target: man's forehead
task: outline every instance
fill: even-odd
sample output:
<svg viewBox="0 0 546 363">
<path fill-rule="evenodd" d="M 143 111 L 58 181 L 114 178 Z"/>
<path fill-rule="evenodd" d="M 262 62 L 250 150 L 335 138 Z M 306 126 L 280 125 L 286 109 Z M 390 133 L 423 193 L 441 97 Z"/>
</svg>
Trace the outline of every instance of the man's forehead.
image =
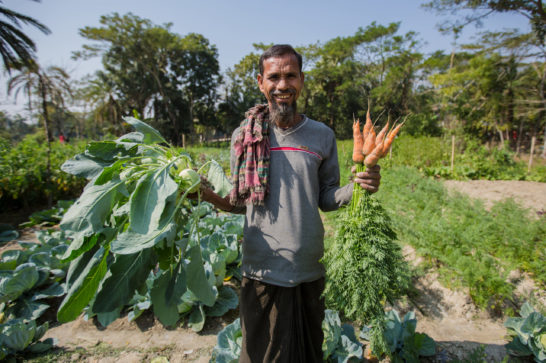
<svg viewBox="0 0 546 363">
<path fill-rule="evenodd" d="M 285 54 L 283 55 L 270 57 L 264 60 L 264 70 L 267 70 L 267 68 L 285 67 L 287 66 L 292 67 L 296 67 L 299 72 L 299 62 L 294 54 Z"/>
</svg>

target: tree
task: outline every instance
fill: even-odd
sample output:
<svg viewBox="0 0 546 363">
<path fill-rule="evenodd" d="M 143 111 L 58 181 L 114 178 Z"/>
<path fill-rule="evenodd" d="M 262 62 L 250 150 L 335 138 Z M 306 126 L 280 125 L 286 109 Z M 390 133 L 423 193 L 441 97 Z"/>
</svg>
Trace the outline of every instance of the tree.
<svg viewBox="0 0 546 363">
<path fill-rule="evenodd" d="M 49 34 L 50 30 L 45 25 L 30 17 L 11 10 L 3 6 L 0 6 L 0 13 L 5 19 L 0 20 L 0 53 L 5 67 L 9 73 L 18 64 L 29 65 L 35 58 L 36 45 L 27 35 L 20 30 L 23 24 L 27 24 L 36 28 L 45 34 Z M 4 1 L 0 0 L 0 4 Z"/>
<path fill-rule="evenodd" d="M 116 86 L 112 80 L 102 71 L 97 71 L 93 77 L 87 77 L 81 82 L 82 86 L 76 90 L 76 98 L 83 103 L 84 107 L 91 107 L 90 117 L 92 121 L 92 134 L 96 136 L 99 132 L 98 128 L 104 131 L 114 134 L 121 134 L 123 130 L 121 119 L 122 113 L 120 101 L 116 92 Z M 77 133 L 79 134 L 83 131 L 83 127 L 78 126 Z"/>
<path fill-rule="evenodd" d="M 0 110 L 0 138 L 3 138 L 12 142 L 17 142 L 23 139 L 25 135 L 35 132 L 35 125 L 28 124 L 24 122 L 24 118 L 20 115 L 11 116 Z"/>
<path fill-rule="evenodd" d="M 60 67 L 51 66 L 44 70 L 36 62 L 31 62 L 26 66 L 19 66 L 16 70 L 20 73 L 8 79 L 8 94 L 14 93 L 15 98 L 20 91 L 24 91 L 28 97 L 29 109 L 32 110 L 32 98 L 36 97 L 40 103 L 42 119 L 46 138 L 48 146 L 47 150 L 47 166 L 46 177 L 48 180 L 47 184 L 50 186 L 50 178 L 51 172 L 50 168 L 51 140 L 52 142 L 51 128 L 50 107 L 64 107 L 64 99 L 72 92 L 68 81 L 69 77 L 67 73 Z M 48 204 L 50 208 L 52 203 L 51 194 L 51 190 L 48 190 Z M 58 131 L 62 130 L 62 126 L 58 124 Z"/>
<path fill-rule="evenodd" d="M 236 64 L 231 68 L 226 71 L 226 84 L 224 88 L 224 100 L 218 105 L 218 115 L 223 132 L 231 132 L 238 126 L 243 118 L 246 111 L 256 104 L 265 102 L 265 98 L 259 89 L 257 82 L 257 76 L 259 72 L 259 62 L 260 54 L 256 52 L 251 52 L 245 56 Z M 257 52 L 263 48 L 263 44 L 253 44 Z"/>
<path fill-rule="evenodd" d="M 215 88 L 220 81 L 217 49 L 202 35 L 192 33 L 182 37 L 170 31 L 171 23 L 160 26 L 154 25 L 150 20 L 141 18 L 130 13 L 122 16 L 114 13 L 100 18 L 101 27 L 85 27 L 80 30 L 80 35 L 95 43 L 83 45 L 83 50 L 73 54 L 77 58 L 87 58 L 101 56 L 104 69 L 99 77 L 107 78 L 112 86 L 111 92 L 122 114 L 130 114 L 134 111 L 140 115 L 151 114 L 156 127 L 174 144 L 180 144 L 180 133 L 192 133 L 194 122 L 209 124 L 216 99 Z"/>
<path fill-rule="evenodd" d="M 481 25 L 481 20 L 496 12 L 508 12 L 520 14 L 528 18 L 538 39 L 543 43 L 546 35 L 546 10 L 543 4 L 542 0 L 432 0 L 422 5 L 423 7 L 434 10 L 441 14 L 460 12 L 466 10 L 473 10 L 470 14 L 463 17 L 463 19 L 450 24 L 443 29 L 448 30 L 459 30 L 471 23 Z"/>
</svg>

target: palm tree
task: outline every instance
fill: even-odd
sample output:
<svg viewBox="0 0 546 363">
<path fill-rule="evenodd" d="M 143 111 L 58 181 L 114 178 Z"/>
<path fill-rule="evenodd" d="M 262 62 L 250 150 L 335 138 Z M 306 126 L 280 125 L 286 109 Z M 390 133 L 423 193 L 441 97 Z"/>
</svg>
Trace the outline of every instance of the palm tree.
<svg viewBox="0 0 546 363">
<path fill-rule="evenodd" d="M 43 120 L 47 144 L 47 163 L 46 178 L 48 186 L 50 185 L 50 165 L 51 143 L 52 139 L 50 127 L 50 121 L 48 105 L 60 107 L 64 107 L 64 101 L 67 95 L 71 95 L 71 90 L 69 82 L 69 75 L 60 67 L 51 66 L 44 70 L 34 61 L 31 61 L 25 66 L 18 65 L 17 70 L 19 73 L 8 80 L 7 92 L 9 96 L 13 92 L 16 98 L 20 91 L 24 91 L 28 97 L 29 109 L 32 110 L 32 102 L 33 96 L 36 96 L 41 106 L 41 115 Z M 51 207 L 52 202 L 51 197 L 51 193 L 48 193 L 48 205 Z"/>
<path fill-rule="evenodd" d="M 5 68 L 9 72 L 18 64 L 26 65 L 34 59 L 34 53 L 36 49 L 35 43 L 25 34 L 21 31 L 22 23 L 33 26 L 45 34 L 49 34 L 51 30 L 35 19 L 30 17 L 0 6 L 0 14 L 4 17 L 0 19 L 0 52 Z M 0 0 L 0 4 L 4 1 Z M 37 2 L 40 0 L 32 0 Z"/>
<path fill-rule="evenodd" d="M 122 106 L 117 96 L 114 82 L 109 78 L 107 74 L 101 71 L 97 71 L 94 77 L 85 80 L 85 86 L 78 90 L 78 96 L 86 105 L 90 105 L 92 109 L 92 115 L 96 126 L 104 127 L 106 122 L 109 133 L 118 134 L 124 130 L 120 120 L 122 113 Z"/>
</svg>

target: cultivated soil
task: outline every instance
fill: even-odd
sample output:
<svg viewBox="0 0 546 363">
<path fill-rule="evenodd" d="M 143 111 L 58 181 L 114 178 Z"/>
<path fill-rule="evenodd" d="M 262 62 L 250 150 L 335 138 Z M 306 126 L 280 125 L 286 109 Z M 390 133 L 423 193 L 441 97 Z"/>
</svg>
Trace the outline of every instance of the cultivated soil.
<svg viewBox="0 0 546 363">
<path fill-rule="evenodd" d="M 145 314 L 131 324 L 125 316 L 105 328 L 93 321 L 85 321 L 81 318 L 74 322 L 52 327 L 45 336 L 58 339 L 58 349 L 48 355 L 48 361 L 107 362 L 208 362 L 212 349 L 216 343 L 216 334 L 238 316 L 235 310 L 220 318 L 208 319 L 204 330 L 199 334 L 184 326 L 173 329 L 167 329 L 154 319 L 151 313 Z M 483 344 L 489 362 L 500 362 L 505 357 L 506 331 L 503 325 L 504 318 L 496 318 L 476 308 L 465 291 L 453 291 L 445 287 L 439 282 L 435 273 L 428 273 L 418 278 L 415 284 L 418 294 L 396 307 L 402 314 L 410 310 L 415 311 L 418 319 L 417 331 L 428 333 L 437 343 L 439 353 L 430 361 L 445 362 L 463 358 Z M 473 198 L 481 198 L 488 207 L 492 202 L 510 197 L 538 216 L 546 210 L 546 183 L 515 181 L 448 181 L 444 183 L 451 191 L 464 193 Z M 523 298 L 533 292 L 546 307 L 546 292 L 535 287 L 534 283 L 525 275 L 514 270 L 513 278 L 518 281 L 518 291 Z M 411 247 L 407 246 L 403 250 L 407 259 L 413 264 L 419 264 L 419 258 Z M 21 237 L 28 240 L 31 235 L 28 230 Z M 12 242 L 0 250 L 15 247 Z"/>
</svg>

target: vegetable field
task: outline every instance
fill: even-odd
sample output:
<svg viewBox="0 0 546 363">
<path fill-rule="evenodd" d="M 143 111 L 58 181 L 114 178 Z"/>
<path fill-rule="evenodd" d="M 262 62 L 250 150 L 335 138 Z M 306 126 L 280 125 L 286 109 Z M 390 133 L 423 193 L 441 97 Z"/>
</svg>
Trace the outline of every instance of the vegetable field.
<svg viewBox="0 0 546 363">
<path fill-rule="evenodd" d="M 190 178 L 185 186 L 180 171 L 191 166 L 206 173 L 217 189 L 224 184 L 220 165 L 227 168 L 227 149 L 188 149 L 186 153 L 157 146 L 152 140 L 161 136 L 135 120 L 133 124 L 139 132 L 116 140 L 89 144 L 86 151 L 62 167 L 78 173 L 94 173 L 77 204 L 59 203 L 53 210 L 33 214 L 23 229 L 1 232 L 6 243 L 0 248 L 3 335 L 26 330 L 25 338 L 7 352 L 8 356 L 37 362 L 56 361 L 209 361 L 212 355 L 230 357 L 224 348 L 236 349 L 237 341 L 237 307 L 239 244 L 242 231 L 242 217 L 214 212 L 207 204 L 188 199 L 184 190 L 192 189 L 199 180 Z M 392 156 L 383 158 L 381 191 L 373 197 L 382 204 L 411 274 L 411 284 L 396 301 L 385 301 L 386 343 L 394 359 L 437 361 L 501 361 L 507 354 L 505 345 L 523 331 L 520 327 L 524 320 L 510 320 L 509 327 L 503 324 L 510 319 L 540 319 L 546 307 L 545 278 L 541 261 L 546 260 L 546 234 L 544 219 L 546 184 L 528 181 L 478 181 L 485 187 L 476 199 L 455 191 L 473 181 L 444 182 L 430 177 L 426 171 L 400 161 L 396 155 L 402 148 L 411 148 L 414 140 L 401 138 L 394 145 Z M 366 324 L 332 311 L 323 325 L 327 340 L 324 347 L 331 361 L 364 355 L 369 344 Z M 180 203 L 179 225 L 171 242 L 152 243 L 149 231 L 135 231 L 129 221 L 159 215 L 158 222 L 168 220 L 169 203 Z M 158 177 L 172 177 L 181 187 L 164 198 L 163 212 L 148 212 L 140 205 L 146 184 Z M 98 206 L 85 204 L 85 195 L 123 180 L 126 188 L 112 197 L 102 213 L 81 217 Z M 329 248 L 339 212 L 323 214 Z M 343 184 L 348 178 L 348 165 L 344 164 L 351 150 L 341 141 L 339 145 Z M 126 233 L 140 234 L 141 244 L 128 245 L 122 241 Z M 486 189 L 510 196 L 509 200 L 487 197 Z M 75 226 L 75 219 L 92 232 L 79 235 Z M 90 225 L 95 215 L 103 215 L 101 224 Z M 526 301 L 538 311 L 527 307 L 522 318 L 520 312 Z M 540 342 L 540 324 L 532 341 Z M 411 342 L 399 332 L 407 330 L 412 338 Z M 217 336 L 225 337 L 223 348 L 217 342 Z M 220 163 L 208 163 L 212 154 Z M 524 349 L 516 342 L 509 346 Z"/>
</svg>

